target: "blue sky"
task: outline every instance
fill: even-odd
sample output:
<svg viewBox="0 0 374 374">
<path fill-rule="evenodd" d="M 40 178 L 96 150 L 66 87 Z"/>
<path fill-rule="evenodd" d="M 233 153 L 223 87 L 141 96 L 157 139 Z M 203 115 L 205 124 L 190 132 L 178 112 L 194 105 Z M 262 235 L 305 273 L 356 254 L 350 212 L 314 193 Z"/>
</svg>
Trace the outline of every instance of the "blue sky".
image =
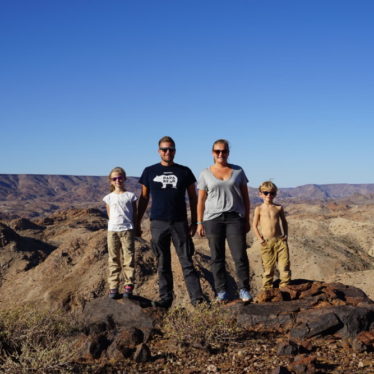
<svg viewBox="0 0 374 374">
<path fill-rule="evenodd" d="M 164 135 L 171 135 L 177 143 L 176 161 L 189 166 L 196 175 L 211 164 L 211 145 L 217 138 L 227 138 L 231 145 L 230 161 L 243 167 L 253 187 L 270 178 L 282 188 L 312 183 L 374 183 L 374 22 L 374 1 L 308 0 L 233 0 L 108 0 L 104 1 L 86 0 L 5 0 L 0 2 L 0 124 L 1 130 L 0 173 L 106 175 L 113 166 L 121 165 L 132 176 L 139 176 L 145 166 L 158 162 L 157 140 Z"/>
</svg>

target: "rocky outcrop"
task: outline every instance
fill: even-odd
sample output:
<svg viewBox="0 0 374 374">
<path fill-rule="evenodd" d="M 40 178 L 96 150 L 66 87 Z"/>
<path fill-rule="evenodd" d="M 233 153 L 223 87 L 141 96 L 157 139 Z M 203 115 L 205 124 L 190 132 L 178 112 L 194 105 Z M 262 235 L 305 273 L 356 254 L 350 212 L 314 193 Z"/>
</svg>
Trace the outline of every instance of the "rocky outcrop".
<svg viewBox="0 0 374 374">
<path fill-rule="evenodd" d="M 146 304 L 144 299 L 137 297 L 130 299 L 112 300 L 107 297 L 103 297 L 94 300 L 86 305 L 82 313 L 82 317 L 84 329 L 84 333 L 76 339 L 76 360 L 83 362 L 100 359 L 104 360 L 119 361 L 125 358 L 131 358 L 137 362 L 144 362 L 150 359 L 151 353 L 147 343 L 151 336 L 154 330 L 155 316 L 153 315 L 154 309 L 145 309 L 140 306 Z M 149 301 L 146 305 L 152 305 Z"/>
<path fill-rule="evenodd" d="M 306 281 L 301 280 L 283 289 L 274 289 L 270 291 L 260 293 L 253 304 L 231 306 L 237 315 L 237 320 L 239 324 L 248 328 L 267 331 L 278 331 L 289 334 L 290 338 L 300 340 L 329 335 L 333 335 L 342 338 L 354 338 L 362 332 L 374 329 L 374 304 L 361 289 L 337 283 L 329 283 Z"/>
</svg>

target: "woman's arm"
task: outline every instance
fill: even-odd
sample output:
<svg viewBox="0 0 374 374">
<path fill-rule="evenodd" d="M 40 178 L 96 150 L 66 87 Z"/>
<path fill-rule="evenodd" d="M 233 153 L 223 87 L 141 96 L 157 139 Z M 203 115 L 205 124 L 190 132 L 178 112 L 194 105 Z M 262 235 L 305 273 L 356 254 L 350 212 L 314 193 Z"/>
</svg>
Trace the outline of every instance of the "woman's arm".
<svg viewBox="0 0 374 374">
<path fill-rule="evenodd" d="M 202 237 L 205 236 L 205 231 L 202 223 L 203 221 L 204 212 L 205 208 L 205 203 L 207 196 L 207 191 L 205 190 L 199 190 L 198 193 L 197 213 L 197 224 L 198 222 L 197 230 L 198 234 Z"/>
<path fill-rule="evenodd" d="M 250 215 L 250 202 L 247 185 L 246 184 L 242 184 L 241 187 L 240 187 L 244 205 L 245 211 L 245 218 L 244 216 L 245 222 L 245 231 L 247 234 L 250 230 L 250 221 L 249 223 Z"/>
</svg>

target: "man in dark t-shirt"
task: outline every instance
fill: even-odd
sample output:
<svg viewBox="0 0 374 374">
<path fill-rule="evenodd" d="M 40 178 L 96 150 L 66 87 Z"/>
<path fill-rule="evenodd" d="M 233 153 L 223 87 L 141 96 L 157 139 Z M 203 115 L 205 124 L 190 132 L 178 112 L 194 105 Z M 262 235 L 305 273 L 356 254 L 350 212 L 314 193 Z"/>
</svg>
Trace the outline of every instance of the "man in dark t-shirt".
<svg viewBox="0 0 374 374">
<path fill-rule="evenodd" d="M 170 307 L 173 299 L 173 279 L 172 275 L 170 245 L 172 240 L 181 264 L 186 285 L 192 304 L 203 302 L 203 296 L 198 276 L 193 266 L 192 259 L 194 249 L 191 237 L 196 233 L 196 202 L 195 177 L 188 167 L 174 163 L 175 150 L 175 143 L 172 138 L 164 136 L 159 142 L 159 152 L 161 159 L 160 163 L 145 168 L 139 180 L 142 187 L 138 205 L 137 224 L 137 233 L 141 236 L 141 221 L 151 196 L 152 202 L 150 218 L 151 222 L 152 248 L 158 260 L 158 270 L 160 301 L 155 304 L 164 307 Z M 185 196 L 187 190 L 191 212 L 191 225 L 188 227 Z"/>
</svg>

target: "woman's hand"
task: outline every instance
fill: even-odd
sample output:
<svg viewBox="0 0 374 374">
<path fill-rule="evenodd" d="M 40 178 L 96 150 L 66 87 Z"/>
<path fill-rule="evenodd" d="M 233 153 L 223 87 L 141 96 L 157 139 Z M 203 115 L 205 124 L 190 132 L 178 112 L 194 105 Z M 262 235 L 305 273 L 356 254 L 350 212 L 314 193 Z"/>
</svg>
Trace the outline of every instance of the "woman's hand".
<svg viewBox="0 0 374 374">
<path fill-rule="evenodd" d="M 198 233 L 200 237 L 204 237 L 205 235 L 205 230 L 203 224 L 199 223 L 201 224 L 198 224 L 197 229 L 197 233 Z"/>
</svg>

